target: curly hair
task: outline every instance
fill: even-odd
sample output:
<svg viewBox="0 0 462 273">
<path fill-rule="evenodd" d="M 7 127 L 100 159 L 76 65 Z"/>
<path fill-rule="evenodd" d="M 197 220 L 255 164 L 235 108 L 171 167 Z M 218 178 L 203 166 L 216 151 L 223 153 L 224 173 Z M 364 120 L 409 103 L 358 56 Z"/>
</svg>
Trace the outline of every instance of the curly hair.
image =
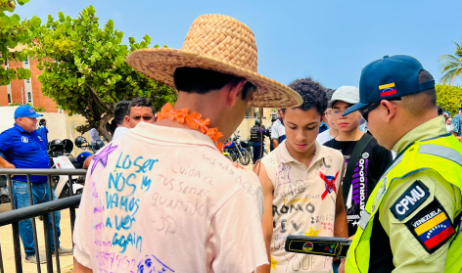
<svg viewBox="0 0 462 273">
<path fill-rule="evenodd" d="M 303 104 L 296 108 L 306 111 L 314 107 L 315 107 L 318 113 L 322 116 L 327 108 L 328 101 L 327 94 L 327 89 L 318 82 L 314 81 L 311 77 L 307 77 L 309 78 L 299 79 L 294 81 L 288 86 L 297 92 L 303 99 Z M 282 109 L 284 113 L 286 109 Z"/>
</svg>

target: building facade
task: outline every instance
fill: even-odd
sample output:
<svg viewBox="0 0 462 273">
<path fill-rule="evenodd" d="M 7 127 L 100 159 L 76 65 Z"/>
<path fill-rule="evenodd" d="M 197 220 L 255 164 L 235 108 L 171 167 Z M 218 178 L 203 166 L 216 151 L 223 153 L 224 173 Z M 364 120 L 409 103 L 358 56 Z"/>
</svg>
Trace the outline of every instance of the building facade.
<svg viewBox="0 0 462 273">
<path fill-rule="evenodd" d="M 37 68 L 38 61 L 28 57 L 24 62 L 16 61 L 8 61 L 2 65 L 3 67 L 16 68 L 28 68 L 31 72 L 31 78 L 24 80 L 14 80 L 7 86 L 0 86 L 0 106 L 7 106 L 13 104 L 26 104 L 28 103 L 36 108 L 42 107 L 46 112 L 59 112 L 57 105 L 52 99 L 44 96 L 41 90 L 41 84 L 37 77 L 42 74 L 42 71 Z"/>
</svg>

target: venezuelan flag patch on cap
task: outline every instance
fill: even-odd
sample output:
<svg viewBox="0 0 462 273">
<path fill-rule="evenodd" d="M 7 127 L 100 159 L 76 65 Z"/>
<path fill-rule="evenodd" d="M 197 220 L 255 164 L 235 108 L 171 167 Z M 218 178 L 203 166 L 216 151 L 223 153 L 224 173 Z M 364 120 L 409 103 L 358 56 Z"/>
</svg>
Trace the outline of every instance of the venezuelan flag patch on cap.
<svg viewBox="0 0 462 273">
<path fill-rule="evenodd" d="M 380 94 L 381 97 L 385 97 L 397 94 L 397 92 L 396 87 L 394 82 L 389 84 L 381 85 L 379 86 Z"/>
<path fill-rule="evenodd" d="M 407 222 L 406 225 L 411 232 L 424 248 L 427 252 L 432 253 L 447 242 L 455 232 L 450 219 L 448 215 L 442 206 L 436 199 L 428 205 L 420 212 Z"/>
</svg>

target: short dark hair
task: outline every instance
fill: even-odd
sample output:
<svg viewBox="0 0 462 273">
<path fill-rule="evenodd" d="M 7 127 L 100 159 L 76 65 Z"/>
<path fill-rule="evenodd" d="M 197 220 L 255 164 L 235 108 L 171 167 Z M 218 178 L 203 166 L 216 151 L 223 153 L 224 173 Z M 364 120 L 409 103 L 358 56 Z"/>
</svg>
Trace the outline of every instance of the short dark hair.
<svg viewBox="0 0 462 273">
<path fill-rule="evenodd" d="M 184 67 L 180 67 L 175 70 L 174 75 L 174 82 L 177 90 L 189 93 L 205 94 L 210 92 L 216 90 L 223 88 L 227 84 L 232 83 L 236 84 L 240 81 L 246 79 L 240 77 L 215 71 L 198 68 Z M 247 81 L 243 88 L 242 95 L 242 99 L 245 100 L 247 94 L 250 89 L 256 89 L 255 85 Z"/>
<path fill-rule="evenodd" d="M 319 82 L 314 81 L 311 77 L 307 77 L 309 78 L 295 80 L 288 86 L 297 92 L 302 97 L 303 101 L 302 105 L 296 108 L 306 111 L 314 107 L 315 107 L 318 113 L 322 116 L 326 110 L 328 102 L 326 88 L 322 86 Z M 281 110 L 285 113 L 286 108 Z"/>
<path fill-rule="evenodd" d="M 121 125 L 123 122 L 125 117 L 128 113 L 128 109 L 130 102 L 131 101 L 124 100 L 117 103 L 114 110 L 114 121 L 117 125 Z"/>
<path fill-rule="evenodd" d="M 132 107 L 150 107 L 152 110 L 153 115 L 155 115 L 155 108 L 151 100 L 147 98 L 141 97 L 137 97 L 130 102 L 128 109 L 128 115 L 130 115 L 130 111 Z"/>
<path fill-rule="evenodd" d="M 46 119 L 43 118 L 39 120 L 39 123 L 42 124 L 47 121 L 46 120 Z"/>
<path fill-rule="evenodd" d="M 328 103 L 327 108 L 332 108 L 332 103 L 329 102 L 333 99 L 332 98 L 333 94 L 335 93 L 336 89 L 333 89 L 327 88 L 327 91 L 326 91 Z"/>
<path fill-rule="evenodd" d="M 437 108 L 436 101 L 437 101 L 436 92 L 434 87 L 431 88 L 418 93 L 402 97 L 403 107 L 406 110 L 414 116 L 422 116 L 430 108 Z M 429 72 L 425 70 L 421 70 L 419 73 L 419 83 L 423 83 L 429 81 L 434 80 L 433 76 Z"/>
</svg>

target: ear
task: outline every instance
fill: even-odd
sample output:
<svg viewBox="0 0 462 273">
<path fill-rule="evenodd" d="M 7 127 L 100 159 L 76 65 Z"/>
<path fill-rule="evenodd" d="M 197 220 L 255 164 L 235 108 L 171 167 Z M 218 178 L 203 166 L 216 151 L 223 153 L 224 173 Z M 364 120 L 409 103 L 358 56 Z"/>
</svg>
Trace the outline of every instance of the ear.
<svg viewBox="0 0 462 273">
<path fill-rule="evenodd" d="M 129 116 L 127 115 L 125 115 L 124 120 L 125 123 L 128 124 L 129 124 Z"/>
<path fill-rule="evenodd" d="M 231 83 L 227 85 L 228 89 L 226 91 L 226 101 L 228 105 L 232 107 L 236 104 L 238 96 L 240 96 L 241 92 L 241 91 L 243 87 L 247 81 L 245 80 L 240 80 L 239 82 L 235 83 Z"/>
<path fill-rule="evenodd" d="M 383 106 L 385 111 L 386 111 L 384 116 L 386 121 L 388 122 L 396 116 L 397 112 L 397 106 L 393 103 L 389 101 L 385 100 L 382 100 L 380 104 Z"/>
</svg>

